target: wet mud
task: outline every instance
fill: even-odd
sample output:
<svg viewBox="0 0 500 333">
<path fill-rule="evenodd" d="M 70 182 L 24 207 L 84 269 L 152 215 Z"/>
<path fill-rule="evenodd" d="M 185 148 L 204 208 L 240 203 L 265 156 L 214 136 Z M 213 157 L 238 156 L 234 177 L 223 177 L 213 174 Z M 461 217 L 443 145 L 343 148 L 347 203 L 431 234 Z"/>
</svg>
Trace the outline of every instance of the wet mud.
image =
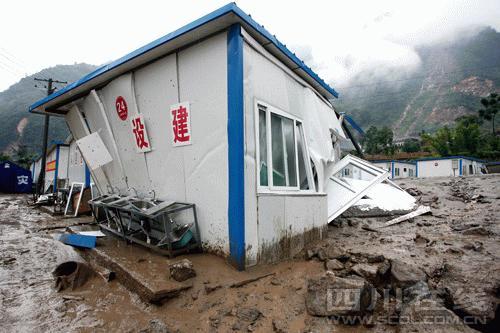
<svg viewBox="0 0 500 333">
<path fill-rule="evenodd" d="M 4 332 L 237 332 L 398 332 L 402 329 L 397 325 L 346 325 L 333 322 L 331 318 L 313 316 L 308 313 L 305 303 L 308 277 L 325 275 L 325 261 L 315 257 L 307 261 L 307 251 L 294 259 L 277 264 L 260 266 L 244 272 L 235 271 L 223 258 L 207 254 L 195 254 L 169 259 L 120 241 L 113 241 L 130 269 L 145 275 L 146 270 L 158 280 L 169 281 L 169 264 L 185 257 L 192 262 L 197 276 L 187 281 L 192 286 L 158 305 L 146 302 L 116 279 L 108 283 L 98 275 L 91 277 L 83 286 L 58 292 L 54 284 L 53 270 L 59 263 L 70 260 L 78 261 L 86 256 L 54 239 L 60 229 L 51 230 L 50 226 L 70 224 L 90 219 L 63 219 L 54 217 L 27 206 L 28 196 L 0 195 L 0 322 Z M 389 260 L 400 260 L 415 265 L 424 271 L 430 288 L 442 291 L 442 298 L 467 311 L 488 314 L 497 300 L 500 281 L 500 214 L 498 210 L 500 176 L 477 177 L 406 180 L 398 181 L 403 188 L 416 188 L 422 192 L 418 197 L 421 203 L 432 205 L 432 215 L 423 215 L 376 232 L 368 231 L 362 227 L 376 228 L 391 217 L 364 218 L 346 217 L 337 219 L 328 229 L 323 240 L 311 243 L 308 248 L 320 249 L 333 246 L 355 258 L 357 254 L 382 255 Z M 266 276 L 244 285 L 237 283 L 260 276 Z M 482 331 L 488 331 L 488 327 L 473 327 Z"/>
</svg>

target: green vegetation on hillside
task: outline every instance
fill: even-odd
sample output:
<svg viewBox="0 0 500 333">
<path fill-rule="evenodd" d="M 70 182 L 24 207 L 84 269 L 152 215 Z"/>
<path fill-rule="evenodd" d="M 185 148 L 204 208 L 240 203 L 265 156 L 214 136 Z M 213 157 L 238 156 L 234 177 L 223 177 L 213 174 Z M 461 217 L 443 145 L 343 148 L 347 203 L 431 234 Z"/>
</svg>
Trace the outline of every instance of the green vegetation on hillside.
<svg viewBox="0 0 500 333">
<path fill-rule="evenodd" d="M 44 97 L 46 93 L 44 88 L 38 83 L 39 88 L 35 88 L 35 84 L 34 77 L 52 78 L 70 83 L 78 79 L 96 68 L 94 65 L 83 64 L 65 65 L 58 65 L 54 67 L 43 70 L 33 75 L 24 78 L 4 91 L 0 93 L 0 114 L 2 117 L 2 121 L 0 125 L 0 152 L 4 152 L 8 148 L 7 154 L 11 155 L 21 147 L 29 154 L 33 153 L 38 154 L 41 152 L 42 140 L 43 116 L 29 113 L 28 108 L 32 103 Z M 57 117 L 51 117 L 50 121 L 49 140 L 64 140 L 69 134 L 66 124 L 63 118 Z M 27 119 L 25 127 L 19 126 L 22 134 L 18 132 L 18 126 L 23 117 Z M 62 89 L 61 85 L 55 86 Z"/>
<path fill-rule="evenodd" d="M 409 73 L 403 68 L 394 68 L 388 69 L 378 68 L 360 73 L 350 81 L 346 88 L 340 87 L 341 96 L 335 105 L 342 111 L 353 116 L 360 125 L 366 128 L 388 126 L 393 129 L 395 138 L 418 136 L 421 131 L 433 132 L 445 125 L 453 126 L 455 119 L 465 115 L 476 114 L 478 97 L 484 97 L 493 92 L 500 92 L 500 33 L 490 28 L 486 28 L 474 34 L 469 34 L 452 41 L 423 46 L 416 49 L 422 64 L 413 72 Z M 482 133 L 486 125 L 480 125 Z"/>
</svg>

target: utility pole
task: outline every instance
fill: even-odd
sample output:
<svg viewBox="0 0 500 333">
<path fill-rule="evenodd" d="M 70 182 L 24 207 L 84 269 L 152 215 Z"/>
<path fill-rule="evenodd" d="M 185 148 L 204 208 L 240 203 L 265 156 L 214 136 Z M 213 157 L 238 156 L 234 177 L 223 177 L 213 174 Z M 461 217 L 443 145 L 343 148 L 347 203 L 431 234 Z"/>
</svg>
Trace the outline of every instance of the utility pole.
<svg viewBox="0 0 500 333">
<path fill-rule="evenodd" d="M 49 120 L 49 116 L 47 113 L 45 116 L 44 123 L 43 136 L 42 155 L 41 168 L 37 184 L 37 195 L 43 194 L 45 181 L 46 158 L 48 147 L 48 136 Z M 47 82 L 46 89 L 47 87 L 47 96 L 52 94 L 57 88 L 53 87 L 53 83 L 57 83 L 66 84 L 66 81 L 62 81 L 54 80 L 51 78 L 48 79 L 34 78 L 35 81 L 43 82 Z"/>
</svg>

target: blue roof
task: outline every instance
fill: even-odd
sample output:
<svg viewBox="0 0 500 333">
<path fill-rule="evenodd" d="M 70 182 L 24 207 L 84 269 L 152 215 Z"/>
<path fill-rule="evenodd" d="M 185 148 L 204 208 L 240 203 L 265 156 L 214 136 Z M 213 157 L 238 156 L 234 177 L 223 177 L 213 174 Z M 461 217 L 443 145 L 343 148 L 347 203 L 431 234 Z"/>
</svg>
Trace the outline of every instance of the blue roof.
<svg viewBox="0 0 500 333">
<path fill-rule="evenodd" d="M 416 163 L 412 161 L 404 160 L 371 160 L 368 162 L 375 163 L 387 163 L 391 162 L 398 163 L 408 164 L 415 165 Z"/>
<path fill-rule="evenodd" d="M 436 157 L 432 157 L 417 159 L 413 160 L 416 162 L 421 161 L 443 160 L 450 159 L 460 159 L 458 158 L 484 163 L 487 161 L 479 159 L 478 158 L 460 155 L 455 155 L 457 156 Z"/>
<path fill-rule="evenodd" d="M 271 43 L 294 64 L 295 68 L 301 70 L 329 94 L 338 98 L 338 93 L 323 80 L 310 68 L 273 35 L 260 25 L 249 15 L 244 12 L 234 3 L 230 3 L 222 7 L 148 44 L 108 64 L 102 66 L 87 75 L 44 98 L 36 102 L 29 107 L 30 112 L 60 96 L 67 94 L 69 99 L 74 98 L 73 90 L 132 60 L 141 56 L 156 48 L 172 41 L 177 38 L 186 34 L 191 31 L 229 14 L 233 14 L 240 19 L 243 24 L 251 28 Z"/>
</svg>

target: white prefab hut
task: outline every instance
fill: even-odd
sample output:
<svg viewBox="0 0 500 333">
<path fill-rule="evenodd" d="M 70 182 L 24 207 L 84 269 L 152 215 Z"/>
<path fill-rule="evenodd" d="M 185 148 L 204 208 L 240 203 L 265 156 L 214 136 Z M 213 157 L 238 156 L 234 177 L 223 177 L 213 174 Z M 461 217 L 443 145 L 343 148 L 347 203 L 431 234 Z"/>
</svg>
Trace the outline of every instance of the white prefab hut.
<svg viewBox="0 0 500 333">
<path fill-rule="evenodd" d="M 90 186 L 91 179 L 90 172 L 86 165 L 74 139 L 70 137 L 64 142 L 54 142 L 49 148 L 47 153 L 46 162 L 44 192 L 48 191 L 56 193 L 59 188 L 68 188 L 72 182 L 84 183 L 86 187 Z M 36 183 L 40 174 L 41 166 L 41 156 L 35 161 L 31 163 L 30 170 L 32 174 L 33 183 Z"/>
<path fill-rule="evenodd" d="M 390 178 L 393 179 L 405 178 L 412 177 L 416 177 L 416 162 L 409 161 L 387 160 L 379 160 L 375 161 L 372 161 L 373 164 L 382 168 L 386 170 L 390 173 Z"/>
<path fill-rule="evenodd" d="M 473 157 L 465 156 L 448 156 L 450 157 L 426 158 L 415 160 L 417 168 L 416 172 L 418 178 L 435 177 L 452 177 L 483 174 L 487 173 L 485 161 Z"/>
<path fill-rule="evenodd" d="M 228 256 L 238 268 L 289 257 L 301 250 L 307 241 L 323 237 L 327 223 L 348 207 L 361 193 L 355 191 L 340 193 L 330 177 L 338 173 L 349 163 L 371 168 L 351 157 L 340 167 L 340 143 L 346 141 L 346 134 L 330 101 L 338 94 L 272 35 L 234 4 L 229 4 L 99 69 L 32 105 L 31 112 L 64 116 L 91 170 L 92 177 L 101 194 L 113 192 L 196 204 L 201 239 L 205 249 Z M 333 190 L 334 196 L 326 195 Z"/>
</svg>

